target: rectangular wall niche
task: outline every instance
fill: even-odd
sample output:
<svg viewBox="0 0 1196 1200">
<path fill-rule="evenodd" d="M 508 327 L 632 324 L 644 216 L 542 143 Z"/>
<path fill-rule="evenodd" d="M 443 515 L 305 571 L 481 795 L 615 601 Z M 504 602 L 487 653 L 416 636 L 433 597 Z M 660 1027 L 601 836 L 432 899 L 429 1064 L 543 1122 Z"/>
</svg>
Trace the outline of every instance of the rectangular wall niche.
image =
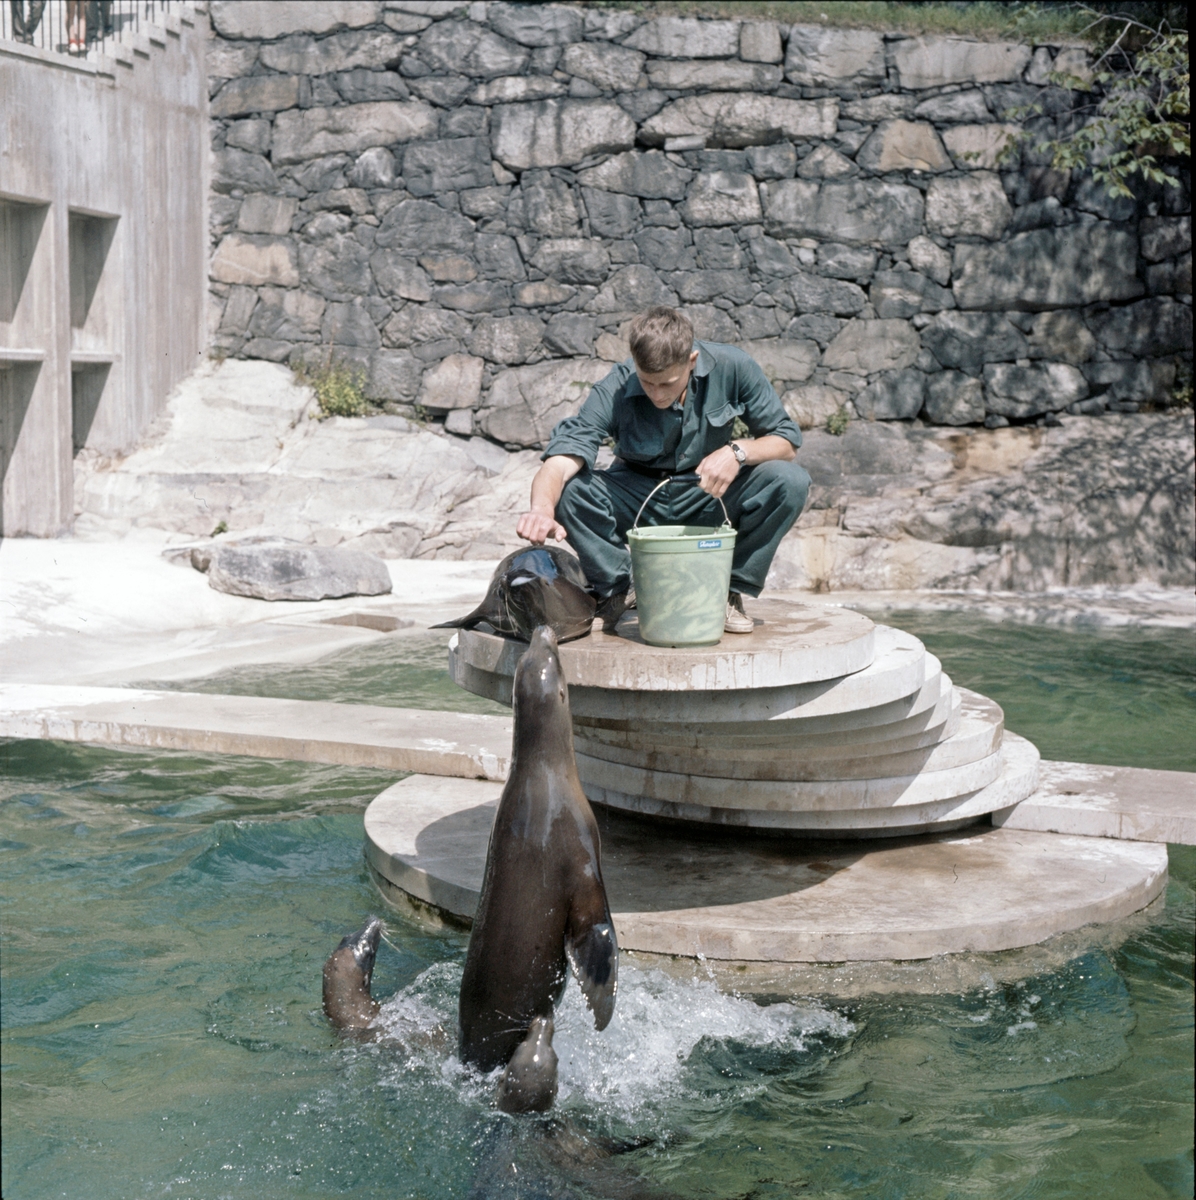
<svg viewBox="0 0 1196 1200">
<path fill-rule="evenodd" d="M 114 236 L 118 218 L 98 216 L 71 210 L 69 217 L 70 311 L 71 327 L 81 330 L 88 325 L 92 307 Z"/>
<path fill-rule="evenodd" d="M 71 374 L 72 386 L 72 434 L 73 452 L 76 456 L 86 446 L 89 433 L 97 412 L 110 369 L 109 362 L 83 365 L 73 365 Z"/>
<path fill-rule="evenodd" d="M 0 323 L 14 323 L 49 205 L 25 203 L 0 197 Z"/>
<path fill-rule="evenodd" d="M 39 362 L 18 363 L 0 359 L 0 536 L 7 535 L 14 518 L 12 510 L 24 511 L 20 502 L 27 479 L 10 480 L 9 472 L 41 367 Z"/>
</svg>

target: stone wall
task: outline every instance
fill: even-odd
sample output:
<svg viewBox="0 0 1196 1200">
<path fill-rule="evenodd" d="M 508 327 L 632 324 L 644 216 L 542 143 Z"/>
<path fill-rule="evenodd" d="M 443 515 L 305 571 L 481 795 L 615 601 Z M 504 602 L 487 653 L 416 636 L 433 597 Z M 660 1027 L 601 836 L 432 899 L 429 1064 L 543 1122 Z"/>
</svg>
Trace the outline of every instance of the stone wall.
<svg viewBox="0 0 1196 1200">
<path fill-rule="evenodd" d="M 481 434 L 510 448 L 536 447 L 626 350 L 625 324 L 637 310 L 662 301 L 684 309 L 700 337 L 741 344 L 761 363 L 804 428 L 821 426 L 830 414 L 955 426 L 1058 423 L 1060 413 L 1090 414 L 1168 405 L 1192 340 L 1189 182 L 1132 201 L 1110 200 L 1088 176 L 1052 170 L 1027 146 L 1009 164 L 997 164 L 1013 109 L 1039 101 L 1038 135 L 1066 130 L 1086 95 L 1044 86 L 1052 68 L 1085 75 L 1082 50 L 675 16 L 648 20 L 627 11 L 538 5 L 370 0 L 301 4 L 214 1 L 208 59 L 212 114 L 211 317 L 215 349 L 231 356 L 313 364 L 344 358 L 362 368 L 370 397 L 393 413 L 421 405 L 454 434 Z"/>
</svg>

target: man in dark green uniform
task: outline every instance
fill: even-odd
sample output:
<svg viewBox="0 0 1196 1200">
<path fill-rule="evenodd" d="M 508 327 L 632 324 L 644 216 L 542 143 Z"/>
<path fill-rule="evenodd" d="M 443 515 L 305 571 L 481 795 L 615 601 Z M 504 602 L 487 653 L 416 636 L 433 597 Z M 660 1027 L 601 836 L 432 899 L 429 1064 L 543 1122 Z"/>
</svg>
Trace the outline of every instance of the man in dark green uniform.
<svg viewBox="0 0 1196 1200">
<path fill-rule="evenodd" d="M 724 517 L 720 497 L 737 531 L 725 630 L 750 634 L 754 623 L 743 611 L 742 595 L 759 596 L 778 544 L 802 511 L 809 490 L 809 476 L 794 460 L 802 436 L 757 363 L 736 347 L 694 340 L 689 320 L 663 305 L 636 317 L 628 333 L 632 359 L 614 368 L 590 393 L 579 413 L 557 424 L 532 485 L 530 510 L 519 519 L 516 533 L 537 545 L 549 538 L 569 540 L 598 599 L 605 627 L 611 630 L 631 601 L 631 562 L 624 541 L 641 505 L 663 479 L 669 482 L 654 495 L 643 517 L 644 524 L 720 525 Z M 595 470 L 597 451 L 607 438 L 614 439 L 616 462 L 606 471 Z M 752 436 L 733 440 L 735 418 L 741 418 Z"/>
</svg>

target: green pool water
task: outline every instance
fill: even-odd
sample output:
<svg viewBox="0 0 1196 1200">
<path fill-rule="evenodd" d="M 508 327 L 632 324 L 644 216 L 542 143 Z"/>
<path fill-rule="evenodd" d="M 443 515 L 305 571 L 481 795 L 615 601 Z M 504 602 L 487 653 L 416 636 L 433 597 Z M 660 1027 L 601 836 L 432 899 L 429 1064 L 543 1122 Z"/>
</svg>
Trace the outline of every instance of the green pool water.
<svg viewBox="0 0 1196 1200">
<path fill-rule="evenodd" d="M 453 1025 L 465 936 L 428 933 L 392 915 L 374 981 L 390 1036 L 375 1044 L 344 1043 L 329 1032 L 319 1011 L 319 966 L 338 938 L 382 905 L 361 863 L 361 810 L 394 776 L 371 770 L 10 740 L 0 744 L 0 935 L 4 1197 L 583 1197 L 1191 1197 L 1193 1184 L 1193 923 L 1196 918 L 1196 850 L 1172 847 L 1166 905 L 1116 950 L 1091 949 L 1060 968 L 1013 984 L 982 986 L 964 995 L 748 998 L 719 993 L 711 983 L 625 969 L 613 1024 L 595 1034 L 571 984 L 560 1014 L 561 1113 L 576 1134 L 652 1140 L 610 1160 L 572 1151 L 538 1125 L 493 1113 L 487 1084 L 462 1072 L 454 1056 Z M 967 623 L 940 616 L 888 615 L 923 638 L 958 682 L 998 698 L 1011 726 L 1055 757 L 1196 770 L 1190 745 L 1196 705 L 1191 634 L 1159 631 L 1095 633 Z M 478 710 L 446 681 L 438 640 L 395 636 L 300 669 L 234 671 L 203 688 Z"/>
</svg>

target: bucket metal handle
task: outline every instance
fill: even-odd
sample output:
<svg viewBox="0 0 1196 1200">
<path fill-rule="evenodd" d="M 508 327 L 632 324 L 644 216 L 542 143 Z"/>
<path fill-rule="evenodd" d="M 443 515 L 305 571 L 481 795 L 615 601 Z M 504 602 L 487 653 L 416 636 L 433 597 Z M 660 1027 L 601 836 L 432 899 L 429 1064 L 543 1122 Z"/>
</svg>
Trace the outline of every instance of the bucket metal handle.
<svg viewBox="0 0 1196 1200">
<path fill-rule="evenodd" d="M 638 530 L 638 522 L 649 502 L 660 488 L 671 482 L 681 479 L 691 479 L 697 482 L 698 478 L 696 472 L 686 475 L 665 476 L 651 491 L 641 506 L 632 525 L 632 530 Z M 724 502 L 721 497 L 715 497 L 719 501 L 724 513 L 724 523 L 723 527 L 729 529 L 733 528 Z"/>
</svg>

